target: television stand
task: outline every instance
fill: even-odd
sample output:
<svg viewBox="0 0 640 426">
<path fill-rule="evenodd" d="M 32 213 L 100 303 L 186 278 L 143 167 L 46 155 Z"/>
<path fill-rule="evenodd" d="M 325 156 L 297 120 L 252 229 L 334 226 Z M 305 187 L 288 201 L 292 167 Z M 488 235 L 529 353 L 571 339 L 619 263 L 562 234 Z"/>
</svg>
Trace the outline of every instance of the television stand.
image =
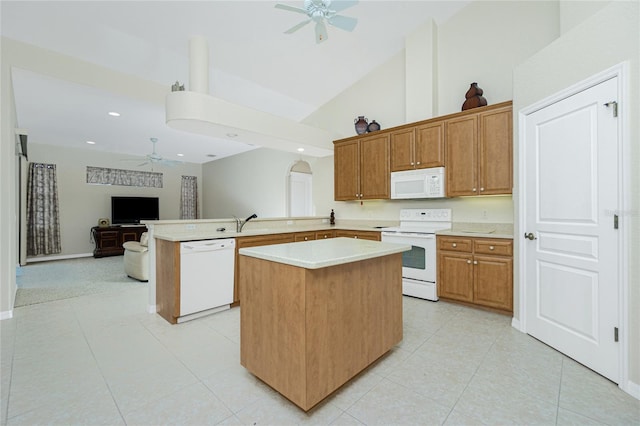
<svg viewBox="0 0 640 426">
<path fill-rule="evenodd" d="M 93 252 L 93 257 L 97 258 L 120 255 L 124 254 L 123 244 L 128 241 L 139 241 L 142 233 L 148 231 L 145 225 L 124 225 L 120 226 L 96 227 L 91 228 L 91 235 L 96 247 Z"/>
</svg>

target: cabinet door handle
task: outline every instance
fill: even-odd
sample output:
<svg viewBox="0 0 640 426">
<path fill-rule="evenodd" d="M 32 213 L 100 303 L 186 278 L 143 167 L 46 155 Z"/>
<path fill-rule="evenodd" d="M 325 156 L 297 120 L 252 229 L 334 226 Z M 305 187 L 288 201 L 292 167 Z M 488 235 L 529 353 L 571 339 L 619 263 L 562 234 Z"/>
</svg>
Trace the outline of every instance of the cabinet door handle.
<svg viewBox="0 0 640 426">
<path fill-rule="evenodd" d="M 493 250 L 496 248 L 493 246 L 489 246 L 489 250 Z"/>
<path fill-rule="evenodd" d="M 413 166 L 414 164 L 414 162 L 411 162 L 410 165 Z"/>
<path fill-rule="evenodd" d="M 484 191 L 484 187 L 481 187 L 480 190 L 481 192 Z"/>
<path fill-rule="evenodd" d="M 455 247 L 453 248 L 457 247 L 457 244 L 456 243 L 452 243 L 452 247 Z"/>
<path fill-rule="evenodd" d="M 476 188 L 472 188 L 472 192 L 477 192 Z"/>
<path fill-rule="evenodd" d="M 422 163 L 419 161 L 415 164 L 419 165 Z"/>
<path fill-rule="evenodd" d="M 473 261 L 473 264 L 476 265 L 479 263 L 477 261 Z"/>
<path fill-rule="evenodd" d="M 467 264 L 471 264 L 472 263 L 471 260 L 467 260 Z"/>
<path fill-rule="evenodd" d="M 308 239 L 308 237 L 304 237 L 304 240 L 307 241 Z"/>
<path fill-rule="evenodd" d="M 358 239 L 358 236 L 354 236 L 354 239 Z"/>
</svg>

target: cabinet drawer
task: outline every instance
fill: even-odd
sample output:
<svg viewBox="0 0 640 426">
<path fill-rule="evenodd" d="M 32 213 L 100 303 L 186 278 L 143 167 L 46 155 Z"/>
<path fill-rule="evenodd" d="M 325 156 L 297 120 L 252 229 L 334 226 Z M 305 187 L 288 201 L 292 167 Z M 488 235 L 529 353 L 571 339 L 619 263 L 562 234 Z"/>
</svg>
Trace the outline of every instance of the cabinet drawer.
<svg viewBox="0 0 640 426">
<path fill-rule="evenodd" d="M 503 240 L 493 240 L 476 239 L 474 242 L 474 252 L 478 254 L 490 254 L 504 256 L 512 256 L 513 252 L 513 245 L 512 240 L 505 239 Z"/>
<path fill-rule="evenodd" d="M 295 242 L 306 241 L 315 240 L 317 235 L 313 232 L 302 232 L 294 234 Z"/>
<path fill-rule="evenodd" d="M 473 247 L 472 240 L 467 238 L 449 237 L 438 237 L 437 240 L 438 249 L 441 250 L 461 252 L 471 252 Z"/>
<path fill-rule="evenodd" d="M 335 231 L 326 231 L 324 232 L 316 232 L 315 236 L 317 240 L 318 239 L 334 238 L 335 236 Z"/>
<path fill-rule="evenodd" d="M 119 232 L 117 231 L 102 231 L 98 233 L 99 237 L 105 239 L 118 239 L 118 236 Z"/>
</svg>

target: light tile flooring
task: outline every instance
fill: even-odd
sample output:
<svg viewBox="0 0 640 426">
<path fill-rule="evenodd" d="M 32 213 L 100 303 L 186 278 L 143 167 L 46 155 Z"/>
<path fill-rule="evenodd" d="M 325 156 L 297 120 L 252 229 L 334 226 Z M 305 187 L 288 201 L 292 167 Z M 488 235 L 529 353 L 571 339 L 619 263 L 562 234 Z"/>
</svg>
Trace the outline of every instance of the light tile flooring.
<svg viewBox="0 0 640 426">
<path fill-rule="evenodd" d="M 146 313 L 146 287 L 129 290 L 91 295 L 17 308 L 13 319 L 1 321 L 2 425 L 58 424 L 73 425 L 243 424 L 248 425 L 330 424 L 341 425 L 431 425 L 589 424 L 632 425 L 640 424 L 640 402 L 619 390 L 617 386 L 536 340 L 509 327 L 511 318 L 443 302 L 436 303 L 404 297 L 404 340 L 397 347 L 310 412 L 306 414 L 239 366 L 239 307 L 181 325 L 170 325 L 158 316 Z"/>
</svg>

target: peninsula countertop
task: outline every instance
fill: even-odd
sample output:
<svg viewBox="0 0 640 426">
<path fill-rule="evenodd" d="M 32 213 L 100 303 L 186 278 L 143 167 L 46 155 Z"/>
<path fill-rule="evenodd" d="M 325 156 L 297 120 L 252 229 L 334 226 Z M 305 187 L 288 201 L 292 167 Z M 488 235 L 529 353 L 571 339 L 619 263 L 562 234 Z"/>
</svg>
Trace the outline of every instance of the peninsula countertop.
<svg viewBox="0 0 640 426">
<path fill-rule="evenodd" d="M 411 250 L 411 245 L 388 243 L 360 239 L 344 238 L 332 238 L 320 240 L 243 248 L 239 249 L 239 254 L 247 256 L 308 269 L 317 269 L 389 255 Z"/>
</svg>

